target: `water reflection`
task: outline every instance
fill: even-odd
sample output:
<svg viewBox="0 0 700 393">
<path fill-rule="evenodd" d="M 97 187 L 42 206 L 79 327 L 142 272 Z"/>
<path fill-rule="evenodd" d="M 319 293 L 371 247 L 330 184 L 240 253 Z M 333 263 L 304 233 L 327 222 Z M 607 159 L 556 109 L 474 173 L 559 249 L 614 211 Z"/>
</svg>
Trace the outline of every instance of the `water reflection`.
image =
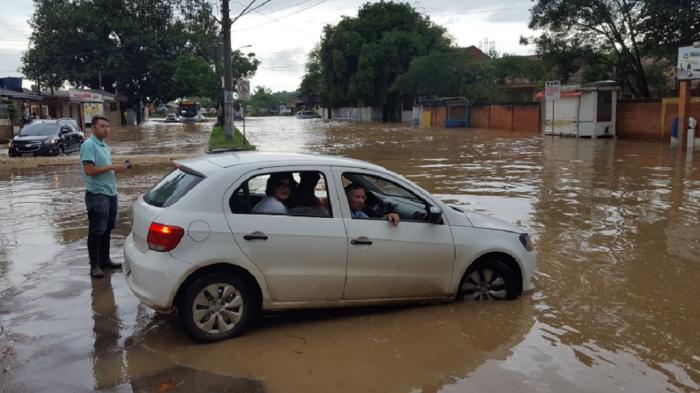
<svg viewBox="0 0 700 393">
<path fill-rule="evenodd" d="M 87 256 L 84 249 L 85 221 L 81 182 L 75 168 L 40 168 L 0 172 L 0 215 L 5 218 L 0 229 L 0 324 L 12 335 L 25 334 L 29 343 L 11 347 L 25 361 L 16 378 L 32 380 L 39 387 L 49 386 L 41 365 L 59 362 L 51 353 L 31 358 L 29 348 L 41 349 L 58 340 L 71 338 L 74 351 L 89 358 L 92 368 L 77 360 L 70 370 L 89 379 L 78 377 L 82 386 L 150 390 L 180 373 L 190 380 L 201 378 L 186 370 L 202 370 L 228 376 L 222 382 L 262 390 L 261 379 L 270 391 L 512 391 L 539 392 L 543 391 L 604 392 L 617 390 L 689 392 L 700 390 L 700 335 L 692 324 L 700 318 L 695 291 L 700 275 L 700 168 L 698 161 L 677 162 L 675 153 L 663 145 L 612 140 L 574 140 L 483 130 L 421 130 L 398 126 L 347 124 L 288 118 L 261 118 L 245 122 L 249 139 L 263 151 L 303 151 L 344 155 L 374 162 L 402 174 L 443 199 L 520 224 L 532 232 L 540 257 L 534 293 L 514 302 L 488 304 L 460 303 L 433 306 L 281 313 L 267 316 L 248 334 L 233 341 L 204 346 L 192 345 L 175 322 L 138 306 L 119 273 L 111 277 L 111 288 L 91 287 L 92 304 L 100 314 L 90 312 L 80 289 L 87 290 Z M 186 152 L 202 148 L 209 125 L 177 128 L 149 124 L 143 128 L 125 129 L 110 144 L 122 152 L 176 151 L 179 142 Z M 165 167 L 138 168 L 119 179 L 120 209 L 114 251 L 129 229 L 131 203 L 169 169 Z M 77 323 L 96 328 L 79 339 L 70 334 Z M 27 320 L 27 315 L 41 315 L 42 325 Z"/>
</svg>

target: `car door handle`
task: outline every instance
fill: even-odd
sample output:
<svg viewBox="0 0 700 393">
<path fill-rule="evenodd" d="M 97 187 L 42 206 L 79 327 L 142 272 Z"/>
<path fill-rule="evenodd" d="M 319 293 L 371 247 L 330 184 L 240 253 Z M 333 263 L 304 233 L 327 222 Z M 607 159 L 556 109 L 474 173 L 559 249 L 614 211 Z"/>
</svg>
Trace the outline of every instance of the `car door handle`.
<svg viewBox="0 0 700 393">
<path fill-rule="evenodd" d="M 268 236 L 261 232 L 253 232 L 255 233 L 248 234 L 243 236 L 244 240 L 251 241 L 256 240 L 260 240 L 264 241 L 268 239 Z"/>
<path fill-rule="evenodd" d="M 361 238 L 353 239 L 351 240 L 351 244 L 354 245 L 372 245 L 373 243 L 372 241 L 365 237 L 359 237 Z"/>
</svg>

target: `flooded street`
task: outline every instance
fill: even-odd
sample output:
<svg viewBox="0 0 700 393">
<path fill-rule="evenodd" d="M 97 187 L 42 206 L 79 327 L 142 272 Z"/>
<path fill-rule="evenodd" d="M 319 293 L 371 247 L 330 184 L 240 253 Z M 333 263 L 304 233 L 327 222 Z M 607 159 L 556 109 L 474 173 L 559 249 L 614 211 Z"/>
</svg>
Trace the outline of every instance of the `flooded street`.
<svg viewBox="0 0 700 393">
<path fill-rule="evenodd" d="M 119 271 L 93 283 L 88 276 L 87 233 L 83 183 L 74 165 L 0 171 L 0 391 L 24 392 L 141 391 L 320 392 L 691 392 L 700 391 L 700 306 L 697 291 L 700 274 L 700 154 L 692 161 L 679 163 L 666 145 L 615 140 L 562 139 L 490 130 L 420 130 L 393 124 L 363 125 L 288 118 L 247 118 L 246 134 L 260 151 L 295 151 L 343 155 L 376 163 L 401 174 L 445 200 L 524 226 L 531 232 L 539 257 L 534 291 L 512 302 L 458 302 L 436 305 L 301 311 L 268 314 L 242 337 L 214 344 L 197 345 L 187 338 L 176 321 L 140 305 Z M 193 125 L 153 123 L 117 130 L 109 141 L 113 154 L 196 153 L 204 151 L 211 123 Z M 169 166 L 137 167 L 118 178 L 120 204 L 117 228 L 113 234 L 112 258 L 123 261 L 121 245 L 130 228 L 130 205 L 169 170 Z"/>
</svg>

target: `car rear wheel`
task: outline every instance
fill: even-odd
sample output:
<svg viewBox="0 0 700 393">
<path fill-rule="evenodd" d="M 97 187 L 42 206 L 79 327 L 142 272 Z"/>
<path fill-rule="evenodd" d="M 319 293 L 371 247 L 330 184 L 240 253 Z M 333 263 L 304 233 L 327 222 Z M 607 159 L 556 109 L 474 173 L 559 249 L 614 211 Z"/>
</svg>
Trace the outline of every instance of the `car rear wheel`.
<svg viewBox="0 0 700 393">
<path fill-rule="evenodd" d="M 252 293 L 246 282 L 237 275 L 228 273 L 211 273 L 203 276 L 194 281 L 186 290 L 178 309 L 178 313 L 187 334 L 196 341 L 203 342 L 213 342 L 235 337 L 243 332 L 254 314 L 254 303 Z"/>
<path fill-rule="evenodd" d="M 479 300 L 511 300 L 517 298 L 517 275 L 505 264 L 496 258 L 489 258 L 475 263 L 467 270 L 460 284 L 458 298 L 462 299 Z"/>
</svg>

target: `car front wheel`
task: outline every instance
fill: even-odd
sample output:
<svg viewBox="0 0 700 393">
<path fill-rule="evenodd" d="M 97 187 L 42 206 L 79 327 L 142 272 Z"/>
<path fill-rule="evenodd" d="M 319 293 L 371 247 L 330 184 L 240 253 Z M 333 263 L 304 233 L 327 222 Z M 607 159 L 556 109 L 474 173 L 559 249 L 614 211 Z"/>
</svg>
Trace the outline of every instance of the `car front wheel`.
<svg viewBox="0 0 700 393">
<path fill-rule="evenodd" d="M 238 336 L 246 327 L 254 313 L 254 303 L 252 293 L 246 282 L 237 275 L 228 273 L 210 273 L 195 280 L 186 290 L 178 309 L 178 313 L 187 334 L 196 341 L 203 342 L 214 342 Z"/>
<path fill-rule="evenodd" d="M 511 300 L 517 298 L 517 275 L 504 263 L 497 258 L 490 258 L 474 263 L 466 272 L 460 284 L 458 299 L 482 300 Z"/>
</svg>

